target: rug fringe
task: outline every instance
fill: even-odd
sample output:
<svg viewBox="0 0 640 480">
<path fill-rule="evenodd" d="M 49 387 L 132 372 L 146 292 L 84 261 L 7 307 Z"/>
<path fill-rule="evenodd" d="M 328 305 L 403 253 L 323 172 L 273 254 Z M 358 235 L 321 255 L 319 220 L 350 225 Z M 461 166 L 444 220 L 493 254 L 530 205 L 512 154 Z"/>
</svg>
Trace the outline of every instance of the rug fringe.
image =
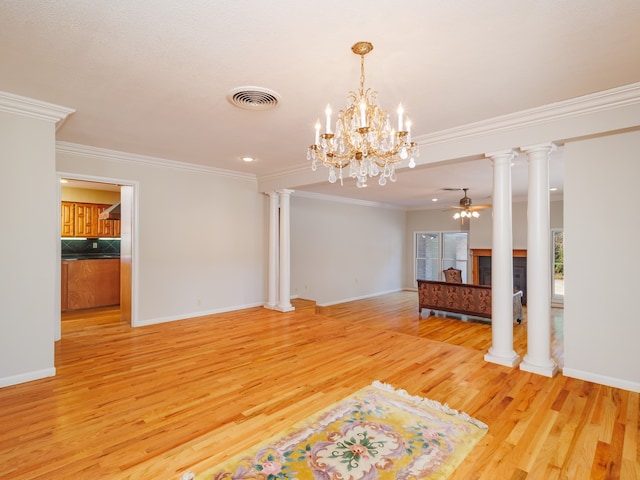
<svg viewBox="0 0 640 480">
<path fill-rule="evenodd" d="M 394 388 L 392 385 L 375 380 L 372 384 L 372 386 L 382 390 L 396 394 L 413 402 L 420 405 L 424 405 L 453 416 L 460 418 L 473 424 L 482 429 L 488 429 L 488 425 L 468 415 L 467 413 L 456 410 L 448 406 L 448 404 L 443 404 L 438 401 L 415 395 L 409 394 L 406 390 Z"/>
</svg>

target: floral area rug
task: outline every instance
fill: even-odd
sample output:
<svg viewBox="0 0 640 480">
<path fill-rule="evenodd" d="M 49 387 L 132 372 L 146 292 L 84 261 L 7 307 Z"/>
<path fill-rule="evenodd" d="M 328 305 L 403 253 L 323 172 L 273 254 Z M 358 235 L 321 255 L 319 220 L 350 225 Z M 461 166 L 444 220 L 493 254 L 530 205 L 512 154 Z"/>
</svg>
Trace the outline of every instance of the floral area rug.
<svg viewBox="0 0 640 480">
<path fill-rule="evenodd" d="M 376 382 L 305 420 L 278 436 L 226 461 L 222 464 L 198 474 L 186 472 L 180 480 L 239 480 L 243 479 L 262 480 L 302 480 L 445 479 L 450 475 L 488 430 L 485 424 L 435 401 L 410 395 L 405 390 L 397 390 L 386 384 Z"/>
</svg>

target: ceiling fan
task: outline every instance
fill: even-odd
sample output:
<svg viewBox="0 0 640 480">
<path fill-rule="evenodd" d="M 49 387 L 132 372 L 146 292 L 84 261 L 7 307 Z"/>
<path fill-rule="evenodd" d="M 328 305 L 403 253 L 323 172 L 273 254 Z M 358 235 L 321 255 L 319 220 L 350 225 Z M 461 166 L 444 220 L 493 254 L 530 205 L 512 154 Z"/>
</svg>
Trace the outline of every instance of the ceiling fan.
<svg viewBox="0 0 640 480">
<path fill-rule="evenodd" d="M 457 191 L 461 190 L 464 191 L 464 195 L 459 201 L 459 206 L 455 206 L 451 208 L 462 210 L 454 214 L 454 219 L 461 219 L 461 222 L 464 223 L 465 218 L 478 218 L 479 216 L 478 210 L 479 211 L 483 210 L 491 207 L 491 205 L 482 205 L 472 206 L 472 200 L 467 194 L 469 188 L 446 188 L 445 190 L 453 191 Z"/>
</svg>

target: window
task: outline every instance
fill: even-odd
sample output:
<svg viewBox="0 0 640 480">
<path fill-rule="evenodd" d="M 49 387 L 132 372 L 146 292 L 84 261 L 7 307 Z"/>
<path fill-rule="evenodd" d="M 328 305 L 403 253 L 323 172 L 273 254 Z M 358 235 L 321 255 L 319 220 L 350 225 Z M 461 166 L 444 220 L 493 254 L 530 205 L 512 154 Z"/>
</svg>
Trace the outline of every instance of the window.
<svg viewBox="0 0 640 480">
<path fill-rule="evenodd" d="M 564 298 L 564 255 L 563 234 L 563 230 L 552 230 L 553 265 L 552 268 L 552 300 L 562 302 Z"/>
<path fill-rule="evenodd" d="M 423 280 L 443 280 L 442 270 L 451 267 L 461 270 L 463 283 L 467 283 L 468 261 L 468 233 L 464 232 L 417 232 L 415 236 L 415 278 Z"/>
</svg>

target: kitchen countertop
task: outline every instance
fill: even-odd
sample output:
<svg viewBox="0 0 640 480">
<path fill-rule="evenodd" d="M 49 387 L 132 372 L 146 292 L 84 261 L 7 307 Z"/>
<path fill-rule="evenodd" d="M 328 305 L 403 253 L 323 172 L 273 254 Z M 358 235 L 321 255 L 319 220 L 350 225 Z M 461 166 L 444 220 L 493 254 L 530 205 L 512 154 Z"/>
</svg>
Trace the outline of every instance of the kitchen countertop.
<svg viewBox="0 0 640 480">
<path fill-rule="evenodd" d="M 62 254 L 61 259 L 62 261 L 79 260 L 84 260 L 105 259 L 119 259 L 121 255 L 117 254 L 98 254 L 90 253 L 88 254 Z"/>
</svg>

